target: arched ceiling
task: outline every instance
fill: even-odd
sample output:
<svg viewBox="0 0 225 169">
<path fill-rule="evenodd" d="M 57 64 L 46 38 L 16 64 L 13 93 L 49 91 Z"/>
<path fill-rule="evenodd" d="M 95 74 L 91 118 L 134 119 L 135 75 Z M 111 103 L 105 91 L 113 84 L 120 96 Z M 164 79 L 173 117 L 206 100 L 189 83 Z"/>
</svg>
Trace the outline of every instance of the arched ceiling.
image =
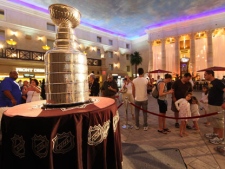
<svg viewBox="0 0 225 169">
<path fill-rule="evenodd" d="M 215 14 L 225 12 L 225 0 L 7 0 L 9 1 L 33 8 L 40 9 L 44 11 L 48 11 L 48 6 L 55 3 L 60 3 L 75 7 L 81 12 L 82 16 L 82 20 L 81 24 L 105 31 L 113 34 L 125 37 L 131 39 L 141 36 L 145 34 L 145 30 L 157 27 L 164 25 L 175 23 L 182 21 L 189 20 L 201 17 Z"/>
</svg>

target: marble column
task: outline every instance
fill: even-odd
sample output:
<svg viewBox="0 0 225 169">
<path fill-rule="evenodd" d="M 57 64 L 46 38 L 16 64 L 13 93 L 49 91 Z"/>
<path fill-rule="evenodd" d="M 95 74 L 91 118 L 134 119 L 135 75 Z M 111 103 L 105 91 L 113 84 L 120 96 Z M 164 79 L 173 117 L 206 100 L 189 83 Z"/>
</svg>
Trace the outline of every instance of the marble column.
<svg viewBox="0 0 225 169">
<path fill-rule="evenodd" d="M 191 67 L 191 72 L 190 70 L 191 75 L 193 73 L 195 76 L 196 72 L 196 61 L 195 63 L 196 58 L 194 57 L 196 57 L 195 50 L 195 37 L 196 33 L 191 33 L 190 35 L 189 33 L 190 39 L 190 58 L 189 67 Z"/>
<path fill-rule="evenodd" d="M 162 66 L 161 69 L 165 69 L 166 71 L 166 56 L 165 45 L 166 39 L 161 39 L 161 54 L 162 64 L 161 62 Z"/>
<path fill-rule="evenodd" d="M 207 32 L 206 30 L 207 40 L 207 67 L 212 67 L 213 65 L 213 53 L 212 38 L 212 34 L 214 30 L 208 30 Z"/>
<path fill-rule="evenodd" d="M 149 60 L 148 67 L 148 71 L 153 70 L 153 52 L 152 48 L 153 44 L 153 41 L 148 41 L 149 45 Z"/>
<path fill-rule="evenodd" d="M 102 76 L 102 81 L 103 83 L 106 79 L 106 73 L 108 69 L 106 65 L 106 58 L 101 58 L 101 68 L 102 74 L 101 72 Z M 104 71 L 104 75 L 103 73 Z"/>
<path fill-rule="evenodd" d="M 175 38 L 174 36 L 175 42 L 175 66 L 174 64 L 175 68 L 175 70 L 174 68 L 176 75 L 177 73 L 180 77 L 180 53 L 179 55 L 180 51 L 180 43 L 179 38 L 181 37 L 177 36 Z"/>
</svg>

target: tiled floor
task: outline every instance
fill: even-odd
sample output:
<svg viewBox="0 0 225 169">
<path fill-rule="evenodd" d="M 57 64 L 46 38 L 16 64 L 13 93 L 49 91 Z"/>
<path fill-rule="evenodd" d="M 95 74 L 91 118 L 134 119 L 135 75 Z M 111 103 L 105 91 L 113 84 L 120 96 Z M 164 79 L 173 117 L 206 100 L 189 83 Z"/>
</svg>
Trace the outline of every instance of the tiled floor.
<svg viewBox="0 0 225 169">
<path fill-rule="evenodd" d="M 225 169 L 225 157 L 216 152 L 213 148 L 217 146 L 208 142 L 208 139 L 204 138 L 204 134 L 212 131 L 212 127 L 205 127 L 203 123 L 206 119 L 202 117 L 199 121 L 200 128 L 201 132 L 199 133 L 195 132 L 195 130 L 187 130 L 190 136 L 182 137 L 179 136 L 179 129 L 174 127 L 175 120 L 171 119 L 167 119 L 167 123 L 168 127 L 173 132 L 166 134 L 164 134 L 157 132 L 158 122 L 157 116 L 151 115 L 153 114 L 148 114 L 148 121 L 149 127 L 148 131 L 143 131 L 143 127 L 141 125 L 139 130 L 135 130 L 134 128 L 130 129 L 123 129 L 122 125 L 126 124 L 126 115 L 125 110 L 123 105 L 119 109 L 121 129 L 121 134 L 122 142 L 129 143 L 137 144 L 142 146 L 146 146 L 157 149 L 164 148 L 178 148 L 181 153 L 183 158 L 189 169 Z M 148 111 L 158 113 L 158 105 L 155 99 L 150 96 L 149 95 Z M 168 104 L 169 102 L 167 116 L 172 116 L 173 118 L 173 113 L 170 109 L 171 100 L 169 96 Z M 126 158 L 125 160 L 124 167 L 122 168 L 127 169 L 132 168 Z M 128 123 L 134 126 L 134 122 L 131 118 L 131 115 L 128 111 Z M 201 96 L 201 92 L 194 92 L 194 94 L 199 100 Z M 142 112 L 140 112 L 140 124 L 143 124 L 143 119 Z M 192 122 L 190 119 L 189 123 L 192 127 Z M 204 112 L 199 112 L 202 114 Z"/>
</svg>

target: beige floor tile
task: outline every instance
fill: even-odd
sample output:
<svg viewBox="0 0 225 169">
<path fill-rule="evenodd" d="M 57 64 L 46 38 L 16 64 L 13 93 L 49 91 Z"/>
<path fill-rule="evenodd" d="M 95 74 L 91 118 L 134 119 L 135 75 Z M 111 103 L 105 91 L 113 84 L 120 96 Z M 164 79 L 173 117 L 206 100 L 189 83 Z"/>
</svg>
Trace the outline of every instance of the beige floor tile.
<svg viewBox="0 0 225 169">
<path fill-rule="evenodd" d="M 201 132 L 197 133 L 193 130 L 187 130 L 189 136 L 181 138 L 179 135 L 179 128 L 174 128 L 175 120 L 173 119 L 166 119 L 167 126 L 172 132 L 165 135 L 157 132 L 158 128 L 158 117 L 149 113 L 148 116 L 149 131 L 143 131 L 143 125 L 142 127 L 143 119 L 143 115 L 141 110 L 139 119 L 140 123 L 140 130 L 130 129 L 125 129 L 121 128 L 122 137 L 121 135 L 122 142 L 137 144 L 147 151 L 147 150 L 151 151 L 164 148 L 175 148 L 179 149 L 186 164 L 189 169 L 217 169 L 215 168 L 225 169 L 225 157 L 217 153 L 214 149 L 215 145 L 210 144 L 203 134 L 213 131 L 211 127 L 205 127 L 203 123 L 206 121 L 206 118 L 202 118 L 198 121 L 200 128 Z M 150 96 L 149 97 L 148 111 L 158 113 L 158 106 L 156 100 Z M 120 122 L 121 126 L 126 123 L 126 116 L 125 111 L 123 106 L 119 109 L 120 115 Z M 174 115 L 170 108 L 171 100 L 168 100 L 168 111 L 166 115 L 173 117 Z M 127 123 L 133 125 L 135 124 L 133 120 L 131 120 L 131 116 L 128 111 L 129 122 Z M 197 98 L 201 98 L 201 92 L 195 92 L 194 94 Z M 132 166 L 124 166 L 124 169 L 133 169 Z M 129 160 L 125 158 L 126 164 L 129 164 Z M 187 123 L 192 126 L 192 122 L 191 120 Z M 204 112 L 199 112 L 202 114 Z"/>
<path fill-rule="evenodd" d="M 203 162 L 203 161 L 197 159 L 192 162 L 188 164 L 190 166 L 195 169 L 219 169 L 219 166 L 216 166 L 214 167 Z"/>
</svg>

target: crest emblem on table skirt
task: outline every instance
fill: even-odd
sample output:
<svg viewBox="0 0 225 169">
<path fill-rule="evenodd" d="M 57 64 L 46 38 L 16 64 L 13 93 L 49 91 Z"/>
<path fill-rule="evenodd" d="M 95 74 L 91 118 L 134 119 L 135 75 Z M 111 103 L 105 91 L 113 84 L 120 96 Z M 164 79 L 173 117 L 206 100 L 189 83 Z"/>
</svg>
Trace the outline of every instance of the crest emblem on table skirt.
<svg viewBox="0 0 225 169">
<path fill-rule="evenodd" d="M 117 110 L 116 113 L 116 114 L 113 118 L 113 129 L 115 133 L 118 125 L 119 118 L 119 114 Z"/>
<path fill-rule="evenodd" d="M 57 133 L 57 135 L 52 139 L 53 143 L 53 152 L 58 154 L 60 153 L 64 154 L 68 152 L 73 149 L 75 144 L 74 143 L 74 137 L 71 132 L 65 133 L 67 132 L 63 132 L 62 134 Z"/>
<path fill-rule="evenodd" d="M 93 145 L 95 146 L 101 143 L 102 141 L 103 143 L 103 140 L 107 138 L 108 134 L 108 132 L 110 125 L 110 120 L 107 121 L 103 123 L 105 124 L 102 126 L 99 124 L 94 126 L 90 126 L 88 132 L 88 143 L 89 145 Z"/>
<path fill-rule="evenodd" d="M 19 157 L 20 158 L 26 157 L 25 156 L 25 142 L 23 138 L 23 136 L 20 136 L 16 134 L 13 134 L 15 135 L 11 138 L 12 144 L 12 151 L 14 154 L 15 155 Z"/>
<path fill-rule="evenodd" d="M 32 139 L 32 147 L 34 154 L 41 158 L 43 158 L 47 156 L 49 148 L 49 140 L 45 137 L 47 136 L 40 136 L 42 135 L 37 136 L 36 133 Z"/>
</svg>

